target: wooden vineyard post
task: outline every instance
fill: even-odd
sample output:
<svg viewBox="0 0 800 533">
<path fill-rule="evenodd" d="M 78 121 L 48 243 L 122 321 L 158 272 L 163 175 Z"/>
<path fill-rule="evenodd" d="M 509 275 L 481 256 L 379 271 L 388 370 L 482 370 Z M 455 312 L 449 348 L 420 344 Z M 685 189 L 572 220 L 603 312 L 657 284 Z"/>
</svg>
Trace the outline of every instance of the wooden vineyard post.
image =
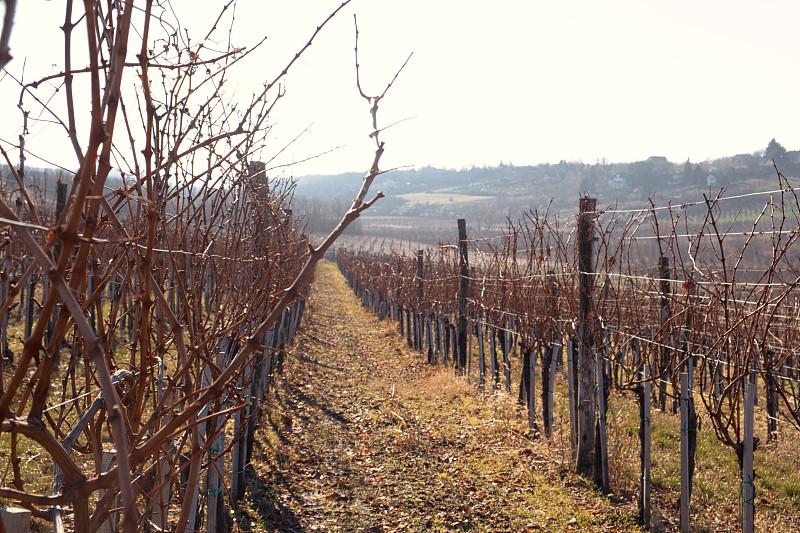
<svg viewBox="0 0 800 533">
<path fill-rule="evenodd" d="M 503 366 L 505 382 L 505 388 L 507 393 L 511 393 L 511 381 L 510 360 L 509 353 L 511 349 L 511 334 L 509 330 L 509 326 L 506 320 L 503 325 L 505 329 L 501 330 L 503 334 L 502 343 L 501 345 L 503 357 Z"/>
<path fill-rule="evenodd" d="M 460 375 L 465 372 L 467 364 L 467 325 L 466 310 L 468 297 L 469 279 L 468 253 L 467 244 L 466 223 L 464 219 L 457 219 L 458 230 L 460 279 L 458 301 L 457 335 L 458 357 L 456 366 Z"/>
<path fill-rule="evenodd" d="M 4 529 L 7 533 L 27 533 L 30 531 L 31 511 L 26 509 L 13 507 L 7 507 L 5 508 L 0 508 L 0 519 L 3 523 Z"/>
<path fill-rule="evenodd" d="M 747 382 L 745 386 L 743 438 L 742 479 L 741 485 L 742 497 L 742 533 L 753 533 L 754 529 L 754 506 L 755 496 L 753 462 L 754 447 L 753 438 L 753 421 L 755 388 L 754 384 Z"/>
<path fill-rule="evenodd" d="M 650 523 L 651 513 L 650 480 L 651 460 L 651 393 L 650 370 L 648 364 L 643 365 L 642 385 L 640 431 L 641 445 L 641 464 L 639 508 L 640 520 L 645 529 L 649 531 L 651 527 Z"/>
<path fill-rule="evenodd" d="M 410 320 L 409 324 L 410 342 L 409 346 L 415 349 L 418 347 L 417 340 L 418 331 L 417 326 L 417 319 L 416 308 L 412 308 L 410 312 L 409 319 Z"/>
<path fill-rule="evenodd" d="M 116 449 L 103 449 L 101 456 L 101 468 L 102 472 L 108 472 L 114 465 L 116 454 Z M 99 533 L 112 533 L 117 530 L 117 527 L 119 519 L 119 513 L 110 513 L 108 518 L 101 524 L 98 530 Z M 104 496 L 105 491 L 104 490 L 99 493 L 100 498 Z M 111 507 L 117 507 L 115 504 Z"/>
<path fill-rule="evenodd" d="M 256 405 L 255 397 L 253 393 L 253 376 L 255 369 L 252 364 L 244 368 L 247 375 L 249 375 L 243 388 L 242 393 L 245 404 L 249 404 L 243 409 L 239 410 L 237 414 L 240 414 L 240 435 L 235 445 L 239 452 L 240 469 L 241 473 L 239 489 L 240 499 L 244 497 L 246 485 L 244 473 L 245 467 L 250 461 L 250 457 L 248 447 L 248 429 L 251 421 L 254 421 L 254 413 Z"/>
<path fill-rule="evenodd" d="M 195 480 L 189 477 L 186 484 L 191 483 L 196 485 L 193 492 L 196 496 L 191 503 L 190 512 L 188 522 L 190 528 L 194 530 L 198 521 L 198 517 L 202 512 L 202 503 L 206 500 L 201 500 L 200 496 L 200 481 L 198 476 Z M 204 449 L 208 421 L 202 421 L 198 426 L 199 442 L 194 442 L 192 452 L 194 455 L 195 447 L 199 451 Z M 211 367 L 207 364 L 202 368 L 201 383 L 204 388 L 210 385 L 213 380 Z M 223 336 L 217 349 L 217 361 L 219 361 L 219 352 L 226 353 L 229 348 L 229 340 L 227 336 Z M 212 407 L 209 403 L 201 410 L 201 420 L 210 415 Z M 197 460 L 202 463 L 202 455 Z"/>
<path fill-rule="evenodd" d="M 435 350 L 436 360 L 437 364 L 445 359 L 444 355 L 444 351 L 443 347 L 444 343 L 442 335 L 443 327 L 441 317 L 437 315 L 435 318 Z"/>
<path fill-rule="evenodd" d="M 552 355 L 550 363 L 549 382 L 548 389 L 546 410 L 544 424 L 545 422 L 545 431 L 548 438 L 552 440 L 552 428 L 554 419 L 553 415 L 554 407 L 554 391 L 556 364 L 558 357 L 562 349 L 561 344 L 557 341 L 555 341 L 552 346 Z"/>
<path fill-rule="evenodd" d="M 403 308 L 398 305 L 395 308 L 396 314 L 396 318 L 399 323 L 399 329 L 401 337 L 405 337 L 405 322 L 404 317 Z"/>
<path fill-rule="evenodd" d="M 577 421 L 576 400 L 577 392 L 574 385 L 575 381 L 574 346 L 574 339 L 570 338 L 567 344 L 567 368 L 568 390 L 569 411 L 570 423 L 570 446 L 574 460 L 577 440 Z"/>
<path fill-rule="evenodd" d="M 290 333 L 290 338 L 294 339 L 296 332 L 299 327 L 300 323 L 302 319 L 305 308 L 305 299 L 301 299 L 297 301 L 294 312 L 294 320 L 292 321 L 292 325 Z"/>
<path fill-rule="evenodd" d="M 527 367 L 528 377 L 528 417 L 529 429 L 533 430 L 535 427 L 535 397 L 534 393 L 535 373 L 535 353 L 532 341 L 531 344 L 527 349 L 528 355 L 527 359 L 528 363 Z"/>
<path fill-rule="evenodd" d="M 413 347 L 412 335 L 411 316 L 411 310 L 408 308 L 405 309 L 406 328 L 406 332 L 407 344 L 409 348 Z"/>
<path fill-rule="evenodd" d="M 529 390 L 529 403 L 531 423 L 532 428 L 536 428 L 535 419 L 535 415 L 536 405 L 535 401 L 536 395 L 536 385 L 535 381 L 536 371 L 536 361 L 539 351 L 540 344 L 533 338 L 531 345 L 531 352 L 529 360 L 530 373 Z"/>
<path fill-rule="evenodd" d="M 453 324 L 450 329 L 451 347 L 452 353 L 452 357 L 454 368 L 458 368 L 458 347 L 457 326 Z"/>
<path fill-rule="evenodd" d="M 548 414 L 547 412 L 551 362 L 553 354 L 552 345 L 545 344 L 544 340 L 540 340 L 540 348 L 542 368 L 541 369 L 541 399 L 542 417 L 544 425 L 545 434 L 549 436 L 548 429 Z"/>
<path fill-rule="evenodd" d="M 37 280 L 36 270 L 34 273 L 29 277 L 27 285 L 27 291 L 25 299 L 25 312 L 24 333 L 25 339 L 30 338 L 32 333 L 34 320 L 34 314 L 35 300 L 34 296 Z"/>
<path fill-rule="evenodd" d="M 277 341 L 275 345 L 276 349 L 276 364 L 275 369 L 278 374 L 282 375 L 284 366 L 285 356 L 285 331 L 288 318 L 288 308 L 285 308 L 281 314 L 281 318 L 279 322 L 275 322 L 279 324 L 277 330 Z M 232 358 L 234 354 L 232 352 L 231 357 Z"/>
<path fill-rule="evenodd" d="M 681 394 L 680 399 L 680 421 L 681 425 L 680 444 L 680 485 L 681 489 L 680 502 L 680 529 L 681 533 L 689 533 L 689 512 L 691 495 L 690 494 L 689 444 L 689 395 L 691 392 L 689 388 L 689 377 L 688 373 L 680 373 Z"/>
<path fill-rule="evenodd" d="M 223 481 L 225 470 L 225 456 L 222 452 L 225 448 L 225 434 L 223 431 L 218 438 L 213 444 L 210 449 L 210 455 L 217 458 L 211 464 L 208 470 L 208 492 L 206 510 L 206 529 L 207 533 L 211 533 L 220 530 L 220 519 L 223 518 L 224 510 L 223 504 L 224 486 Z"/>
<path fill-rule="evenodd" d="M 478 318 L 476 324 L 476 329 L 478 349 L 479 379 L 479 390 L 484 391 L 485 389 L 485 382 L 486 366 L 482 322 L 480 318 Z"/>
<path fill-rule="evenodd" d="M 603 491 L 607 494 L 610 492 L 609 468 L 607 442 L 606 425 L 605 393 L 604 372 L 604 360 L 601 352 L 595 352 L 596 366 L 596 376 L 597 384 L 596 391 L 599 435 L 601 478 Z"/>
<path fill-rule="evenodd" d="M 441 336 L 442 334 L 442 364 L 447 367 L 450 363 L 450 355 L 452 347 L 452 338 L 451 340 L 449 321 L 446 319 L 442 321 Z"/>
<path fill-rule="evenodd" d="M 231 453 L 231 503 L 234 507 L 238 507 L 238 503 L 244 495 L 244 464 L 242 451 L 237 442 L 234 442 Z M 234 425 L 233 430 L 234 438 L 237 438 L 242 433 L 242 410 L 238 409 L 234 415 Z M 237 389 L 242 390 L 242 378 L 240 377 L 237 384 Z"/>
<path fill-rule="evenodd" d="M 57 225 L 66 203 L 67 191 L 67 185 L 58 180 L 56 190 L 56 198 L 55 222 Z M 48 344 L 51 340 L 53 328 L 55 324 L 55 318 L 51 316 L 47 324 L 44 339 L 45 344 Z M 42 302 L 46 299 L 49 292 L 49 277 L 44 274 L 43 280 Z M 60 240 L 55 239 L 54 257 L 59 257 L 62 244 Z M 8 268 L 4 264 L 3 272 L 8 272 Z M 61 301 L 61 297 L 57 297 L 57 302 Z M 0 301 L 4 301 L 6 298 L 0 298 Z M 7 298 L 8 293 L 4 294 Z M 5 343 L 3 346 L 6 347 Z"/>
<path fill-rule="evenodd" d="M 582 197 L 579 204 L 580 208 L 577 231 L 578 255 L 579 306 L 578 337 L 578 388 L 577 409 L 578 435 L 576 472 L 587 478 L 591 478 L 593 469 L 593 457 L 595 441 L 595 410 L 594 389 L 596 381 L 596 365 L 591 356 L 590 337 L 591 329 L 590 318 L 593 311 L 590 307 L 592 301 L 593 283 L 593 224 L 596 207 L 596 198 Z"/>
<path fill-rule="evenodd" d="M 262 341 L 264 348 L 258 353 L 252 370 L 251 395 L 251 405 L 248 410 L 250 414 L 245 437 L 246 441 L 246 462 L 249 463 L 254 448 L 255 440 L 256 425 L 261 412 L 261 403 L 264 398 L 266 386 L 266 372 L 268 355 L 270 351 L 269 347 L 270 341 L 274 329 L 273 325 L 264 337 Z M 302 313 L 301 307 L 298 305 L 296 312 L 296 318 L 294 328 L 296 331 L 298 318 Z M 216 364 L 220 365 L 222 362 L 218 353 L 218 359 Z"/>
<path fill-rule="evenodd" d="M 499 379 L 498 372 L 497 363 L 496 340 L 496 331 L 490 331 L 489 340 L 491 375 L 492 389 L 493 394 L 497 388 Z"/>
<path fill-rule="evenodd" d="M 772 371 L 775 361 L 775 353 L 771 350 L 767 350 L 766 355 L 766 360 L 765 365 L 767 369 L 764 380 L 765 384 L 767 419 L 767 442 L 774 440 L 776 436 L 777 426 L 778 392 L 776 378 Z"/>
<path fill-rule="evenodd" d="M 161 487 L 156 490 L 150 505 L 151 509 L 151 519 L 155 525 L 163 530 L 167 528 L 168 520 L 168 515 L 174 469 L 170 468 L 170 461 L 166 451 L 161 451 L 156 466 L 156 483 Z M 164 392 L 164 374 L 167 368 L 163 361 L 159 360 L 158 363 L 159 367 L 157 385 L 157 400 L 161 402 Z M 171 417 L 168 413 L 161 421 L 162 426 L 168 423 Z M 171 448 L 172 444 L 169 442 L 167 448 Z M 171 402 L 164 402 L 168 404 Z"/>
<path fill-rule="evenodd" d="M 172 480 L 170 479 L 173 473 L 170 467 L 169 459 L 166 454 L 162 452 L 156 466 L 156 474 L 155 478 L 159 488 L 156 489 L 150 508 L 150 514 L 152 522 L 158 527 L 162 529 L 166 529 Z"/>
<path fill-rule="evenodd" d="M 414 340 L 415 348 L 422 350 L 422 336 L 420 330 L 419 317 L 421 316 L 424 291 L 423 279 L 424 273 L 424 253 L 421 249 L 417 251 L 417 304 L 414 316 L 415 316 L 414 325 L 415 323 L 414 334 L 415 332 Z"/>
</svg>

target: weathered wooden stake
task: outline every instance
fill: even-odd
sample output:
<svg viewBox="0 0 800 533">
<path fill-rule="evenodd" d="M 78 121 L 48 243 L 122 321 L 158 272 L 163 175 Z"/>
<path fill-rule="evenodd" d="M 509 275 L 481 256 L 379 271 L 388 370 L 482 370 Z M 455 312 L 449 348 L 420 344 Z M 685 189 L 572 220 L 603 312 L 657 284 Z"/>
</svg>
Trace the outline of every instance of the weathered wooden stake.
<svg viewBox="0 0 800 533">
<path fill-rule="evenodd" d="M 609 467 L 607 445 L 606 422 L 605 395 L 604 370 L 604 361 L 601 352 L 595 353 L 596 365 L 596 381 L 597 385 L 596 389 L 598 420 L 600 451 L 600 461 L 602 476 L 602 487 L 605 494 L 610 493 Z"/>
<path fill-rule="evenodd" d="M 766 405 L 767 413 L 767 442 L 771 442 L 776 437 L 777 431 L 777 426 L 778 392 L 776 378 L 772 371 L 775 361 L 775 355 L 772 350 L 768 350 L 766 354 L 767 359 L 765 363 L 767 370 L 764 380 L 765 380 Z"/>
<path fill-rule="evenodd" d="M 35 271 L 29 278 L 27 286 L 25 322 L 24 325 L 24 334 L 26 339 L 31 337 L 34 319 L 34 311 L 35 301 L 34 296 L 37 280 L 37 275 Z"/>
<path fill-rule="evenodd" d="M 689 512 L 691 496 L 690 491 L 689 446 L 689 396 L 691 393 L 689 386 L 689 377 L 688 373 L 680 373 L 681 394 L 680 409 L 681 424 L 680 447 L 680 476 L 681 481 L 680 510 L 680 527 L 681 533 L 689 533 Z"/>
<path fill-rule="evenodd" d="M 413 347 L 412 333 L 411 318 L 411 310 L 408 308 L 405 309 L 406 326 L 406 330 L 407 344 L 409 348 Z"/>
<path fill-rule="evenodd" d="M 527 400 L 528 408 L 528 421 L 529 429 L 532 430 L 535 428 L 535 405 L 532 385 L 535 381 L 535 368 L 533 364 L 534 356 L 533 345 L 532 344 L 526 348 L 526 357 L 523 358 L 527 364 L 523 370 L 528 376 L 527 382 L 528 388 Z"/>
<path fill-rule="evenodd" d="M 210 466 L 208 470 L 208 496 L 206 508 L 206 529 L 207 533 L 212 533 L 220 530 L 220 519 L 223 518 L 224 506 L 223 507 L 224 494 L 225 455 L 221 453 L 225 448 L 225 433 L 223 432 L 210 449 L 211 455 L 218 455 L 218 457 Z"/>
<path fill-rule="evenodd" d="M 536 404 L 535 400 L 536 398 L 536 383 L 535 379 L 536 373 L 536 361 L 539 354 L 540 344 L 537 340 L 533 339 L 531 345 L 531 351 L 529 361 L 530 372 L 529 391 L 529 406 L 531 414 L 529 414 L 531 426 L 531 428 L 536 428 L 535 418 Z"/>
<path fill-rule="evenodd" d="M 554 342 L 552 348 L 552 355 L 550 363 L 549 382 L 547 400 L 547 404 L 545 422 L 545 431 L 549 439 L 552 439 L 552 428 L 554 419 L 553 415 L 554 407 L 554 387 L 556 368 L 556 363 L 562 348 L 561 344 L 557 342 Z"/>
<path fill-rule="evenodd" d="M 236 507 L 238 502 L 244 494 L 244 470 L 243 466 L 244 462 L 240 447 L 235 442 L 231 452 L 231 493 L 232 505 Z M 242 410 L 237 410 L 234 416 L 234 424 L 233 431 L 235 436 L 238 436 L 242 428 Z M 240 377 L 236 387 L 242 390 L 242 380 Z"/>
<path fill-rule="evenodd" d="M 497 362 L 496 341 L 496 331 L 490 330 L 486 332 L 489 333 L 490 363 L 491 369 L 492 393 L 497 389 L 499 377 L 498 374 Z"/>
<path fill-rule="evenodd" d="M 399 323 L 399 328 L 401 337 L 405 337 L 405 322 L 404 318 L 403 309 L 398 306 L 395 311 L 396 311 L 396 317 Z"/>
<path fill-rule="evenodd" d="M 459 259 L 460 275 L 459 292 L 458 299 L 457 336 L 458 356 L 456 366 L 459 373 L 463 374 L 466 369 L 467 363 L 467 323 L 466 312 L 469 284 L 469 274 L 467 240 L 466 225 L 465 219 L 458 219 Z"/>
<path fill-rule="evenodd" d="M 478 360 L 479 368 L 479 390 L 484 391 L 485 389 L 485 382 L 486 366 L 483 333 L 483 325 L 481 319 L 478 317 L 476 328 L 479 362 Z"/>
<path fill-rule="evenodd" d="M 112 533 L 116 531 L 119 519 L 119 513 L 110 513 L 108 519 L 102 523 L 97 533 Z M 106 472 L 113 467 L 116 454 L 116 450 L 112 449 L 103 449 L 101 456 L 101 471 Z M 106 491 L 100 491 L 99 497 L 102 498 L 105 492 Z"/>
<path fill-rule="evenodd" d="M 22 508 L 9 507 L 5 508 L 0 508 L 0 515 L 7 533 L 27 533 L 30 531 L 31 511 Z"/>
<path fill-rule="evenodd" d="M 593 471 L 595 436 L 595 406 L 594 391 L 596 380 L 596 370 L 597 362 L 592 360 L 592 353 L 590 339 L 594 322 L 592 318 L 594 311 L 591 307 L 593 287 L 593 224 L 596 208 L 596 199 L 587 197 L 580 198 L 577 235 L 579 262 L 578 266 L 579 290 L 578 351 L 578 398 L 577 405 L 578 439 L 576 472 L 590 479 Z"/>
<path fill-rule="evenodd" d="M 649 365 L 645 364 L 643 368 L 642 382 L 642 407 L 640 424 L 641 446 L 641 461 L 640 494 L 639 508 L 640 514 L 640 521 L 648 532 L 651 528 L 651 509 L 650 484 L 651 462 L 651 391 L 650 372 Z"/>
<path fill-rule="evenodd" d="M 435 322 L 435 339 L 436 347 L 435 345 L 436 362 L 437 364 L 445 359 L 443 347 L 444 343 L 442 333 L 443 335 L 443 323 L 441 317 L 437 315 Z"/>
<path fill-rule="evenodd" d="M 416 311 L 414 315 L 414 347 L 421 350 L 421 340 L 422 338 L 419 330 L 418 317 L 421 312 L 424 293 L 424 251 L 420 249 L 417 252 L 417 296 Z"/>
<path fill-rule="evenodd" d="M 509 353 L 511 348 L 510 332 L 507 329 L 502 331 L 503 335 L 501 348 L 502 348 L 505 383 L 506 392 L 510 394 L 511 390 L 511 377 Z M 506 329 L 508 326 L 508 322 L 506 322 Z"/>
<path fill-rule="evenodd" d="M 746 383 L 745 387 L 743 436 L 742 479 L 742 533 L 753 533 L 754 529 L 754 508 L 755 496 L 753 462 L 754 449 L 753 434 L 753 420 L 755 389 L 755 385 L 751 383 Z"/>
</svg>

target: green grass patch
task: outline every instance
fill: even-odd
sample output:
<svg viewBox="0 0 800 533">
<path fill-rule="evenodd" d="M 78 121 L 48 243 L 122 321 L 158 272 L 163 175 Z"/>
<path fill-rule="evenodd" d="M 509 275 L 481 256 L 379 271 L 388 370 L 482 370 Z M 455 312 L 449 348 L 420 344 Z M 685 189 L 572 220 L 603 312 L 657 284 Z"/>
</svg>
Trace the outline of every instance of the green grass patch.
<svg viewBox="0 0 800 533">
<path fill-rule="evenodd" d="M 445 193 L 409 193 L 398 196 L 407 202 L 428 205 L 435 204 L 459 203 L 486 200 L 493 198 L 492 196 L 467 195 L 458 193 L 443 192 Z"/>
</svg>

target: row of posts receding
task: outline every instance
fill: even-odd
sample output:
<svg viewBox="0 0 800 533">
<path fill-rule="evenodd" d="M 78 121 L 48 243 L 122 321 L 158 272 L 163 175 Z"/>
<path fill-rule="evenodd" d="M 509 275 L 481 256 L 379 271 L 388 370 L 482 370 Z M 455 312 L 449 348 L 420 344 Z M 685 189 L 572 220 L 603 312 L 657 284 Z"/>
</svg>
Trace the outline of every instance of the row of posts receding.
<svg viewBox="0 0 800 533">
<path fill-rule="evenodd" d="M 458 266 L 459 278 L 457 308 L 451 313 L 423 313 L 421 309 L 425 287 L 424 252 L 420 249 L 416 255 L 416 306 L 400 306 L 391 298 L 384 299 L 369 287 L 362 287 L 340 262 L 340 267 L 363 303 L 383 319 L 390 317 L 396 320 L 409 347 L 423 352 L 430 364 L 452 364 L 457 374 L 469 374 L 472 365 L 473 337 L 477 344 L 478 388 L 485 391 L 488 371 L 491 391 L 511 392 L 510 353 L 517 344 L 523 361 L 518 400 L 528 408 L 529 427 L 537 430 L 535 412 L 535 375 L 537 358 L 542 362 L 542 414 L 544 435 L 551 437 L 553 422 L 553 393 L 556 368 L 564 366 L 563 356 L 566 351 L 571 446 L 577 472 L 595 481 L 607 493 L 611 492 L 606 432 L 609 386 L 624 369 L 624 355 L 614 363 L 609 353 L 610 339 L 594 309 L 594 280 L 593 251 L 596 198 L 580 198 L 576 240 L 578 256 L 578 315 L 574 330 L 565 343 L 560 330 L 547 338 L 517 330 L 512 320 L 501 324 L 484 324 L 479 314 L 470 316 L 467 310 L 470 273 L 465 219 L 458 219 Z M 655 373 L 646 363 L 642 368 L 636 393 L 640 410 L 640 491 L 638 500 L 639 518 L 647 528 L 651 523 L 650 471 L 651 453 L 651 405 L 654 397 L 663 412 L 667 410 L 665 386 L 651 386 L 673 370 L 674 360 L 666 343 L 662 343 Z M 680 531 L 689 531 L 689 510 L 697 433 L 697 419 L 693 393 L 693 357 L 682 357 L 685 367 L 680 374 L 680 395 L 672 404 L 672 413 L 680 412 L 681 468 Z M 752 414 L 755 397 L 755 380 L 749 380 L 745 385 L 744 435 L 741 459 L 742 469 L 742 522 L 744 532 L 752 531 L 754 506 Z M 659 259 L 662 325 L 669 319 L 670 265 L 667 256 Z M 548 305 L 556 306 L 556 286 L 553 282 Z M 684 341 L 678 348 L 687 356 L 689 348 Z M 489 348 L 489 363 L 485 359 L 485 340 Z M 633 359 L 638 359 L 638 345 L 634 343 Z M 691 315 L 687 313 L 686 328 L 691 327 Z"/>
</svg>

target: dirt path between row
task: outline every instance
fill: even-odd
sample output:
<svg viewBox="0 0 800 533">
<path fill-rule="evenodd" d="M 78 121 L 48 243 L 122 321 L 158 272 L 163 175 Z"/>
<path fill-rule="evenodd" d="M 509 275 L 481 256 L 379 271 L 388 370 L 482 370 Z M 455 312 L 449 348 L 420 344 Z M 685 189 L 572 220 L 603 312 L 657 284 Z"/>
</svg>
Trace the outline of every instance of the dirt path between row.
<svg viewBox="0 0 800 533">
<path fill-rule="evenodd" d="M 637 531 L 629 509 L 616 507 L 596 494 L 586 482 L 572 475 L 557 445 L 530 439 L 514 400 L 505 395 L 484 395 L 449 369 L 427 366 L 421 354 L 407 348 L 393 323 L 379 321 L 362 308 L 333 264 L 320 264 L 301 332 L 287 364 L 286 372 L 273 389 L 261 427 L 252 465 L 255 473 L 238 526 L 239 531 L 545 531 Z"/>
</svg>

